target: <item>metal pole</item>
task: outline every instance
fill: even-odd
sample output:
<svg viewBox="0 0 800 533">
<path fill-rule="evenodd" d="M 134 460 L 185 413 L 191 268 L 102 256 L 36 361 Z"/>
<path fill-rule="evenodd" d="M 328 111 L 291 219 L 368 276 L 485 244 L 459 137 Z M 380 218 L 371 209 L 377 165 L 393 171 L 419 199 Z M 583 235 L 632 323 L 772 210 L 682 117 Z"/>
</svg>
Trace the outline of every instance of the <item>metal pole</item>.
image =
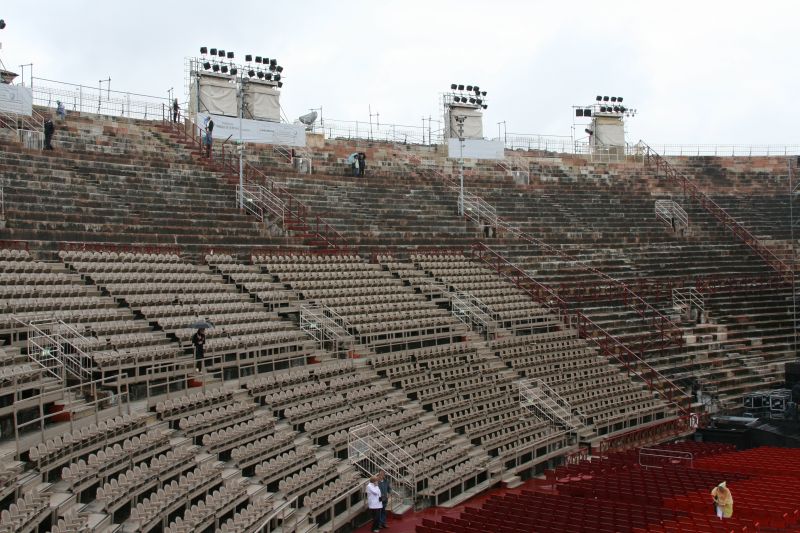
<svg viewBox="0 0 800 533">
<path fill-rule="evenodd" d="M 789 200 L 791 253 L 791 257 L 790 266 L 792 270 L 792 302 L 793 324 L 793 350 L 797 358 L 797 311 L 796 288 L 795 274 L 796 258 L 796 246 L 794 236 L 793 200 L 795 190 L 793 182 L 792 162 L 790 157 L 788 163 Z"/>
<path fill-rule="evenodd" d="M 244 145 L 242 142 L 242 129 L 243 125 L 242 120 L 242 116 L 244 111 L 243 100 L 243 91 L 241 85 L 239 90 L 240 96 L 239 130 L 239 203 L 240 210 L 244 210 L 244 200 L 243 187 L 244 183 L 243 164 L 243 159 Z"/>
<path fill-rule="evenodd" d="M 464 146 L 463 127 L 463 116 L 462 119 L 459 123 L 460 158 L 460 183 L 459 206 L 459 215 L 463 217 L 464 215 L 464 169 L 463 150 Z"/>
</svg>

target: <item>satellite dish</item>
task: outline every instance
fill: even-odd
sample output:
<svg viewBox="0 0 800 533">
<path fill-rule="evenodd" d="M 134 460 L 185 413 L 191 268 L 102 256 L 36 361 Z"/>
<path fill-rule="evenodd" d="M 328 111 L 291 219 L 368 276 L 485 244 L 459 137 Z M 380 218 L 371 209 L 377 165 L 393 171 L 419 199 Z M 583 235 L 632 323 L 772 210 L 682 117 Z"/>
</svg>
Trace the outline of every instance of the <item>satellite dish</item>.
<svg viewBox="0 0 800 533">
<path fill-rule="evenodd" d="M 318 114 L 316 111 L 311 111 L 311 112 L 301 116 L 297 119 L 303 124 L 306 125 L 306 130 L 311 130 L 312 127 L 315 121 L 317 120 Z"/>
</svg>

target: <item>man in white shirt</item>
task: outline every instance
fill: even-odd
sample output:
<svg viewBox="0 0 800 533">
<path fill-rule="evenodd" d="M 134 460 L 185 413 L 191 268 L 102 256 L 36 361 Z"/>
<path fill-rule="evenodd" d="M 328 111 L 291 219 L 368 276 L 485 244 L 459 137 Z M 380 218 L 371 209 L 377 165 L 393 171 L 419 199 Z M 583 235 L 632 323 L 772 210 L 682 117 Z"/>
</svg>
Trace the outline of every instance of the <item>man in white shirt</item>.
<svg viewBox="0 0 800 533">
<path fill-rule="evenodd" d="M 367 505 L 373 517 L 372 532 L 375 533 L 380 533 L 380 523 L 382 507 L 383 507 L 381 500 L 381 491 L 378 485 L 378 476 L 374 475 L 370 479 L 366 487 Z"/>
</svg>

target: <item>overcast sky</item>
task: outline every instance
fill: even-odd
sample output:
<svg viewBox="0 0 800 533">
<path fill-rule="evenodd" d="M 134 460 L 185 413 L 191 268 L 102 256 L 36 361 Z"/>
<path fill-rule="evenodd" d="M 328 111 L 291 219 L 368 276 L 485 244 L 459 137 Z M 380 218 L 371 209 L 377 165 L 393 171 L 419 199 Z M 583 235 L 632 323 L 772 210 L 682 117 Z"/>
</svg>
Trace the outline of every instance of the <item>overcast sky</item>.
<svg viewBox="0 0 800 533">
<path fill-rule="evenodd" d="M 21 63 L 34 63 L 33 76 L 97 86 L 98 79 L 112 77 L 111 88 L 165 97 L 170 86 L 184 94 L 184 58 L 198 53 L 201 45 L 235 51 L 239 60 L 247 53 L 276 57 L 285 68 L 281 105 L 290 119 L 322 105 L 324 118 L 369 121 L 369 108 L 380 113 L 380 122 L 422 126 L 422 116 L 441 116 L 439 96 L 452 83 L 476 84 L 488 91 L 489 106 L 484 115 L 484 135 L 497 136 L 499 121 L 505 121 L 508 133 L 571 135 L 572 105 L 592 103 L 596 94 L 622 96 L 639 114 L 628 122 L 628 142 L 692 144 L 800 144 L 796 98 L 800 85 L 798 26 L 800 1 L 577 2 L 557 1 L 322 1 L 139 1 L 2 0 L 0 13 L 8 26 L 0 32 L 0 56 L 8 69 L 18 71 Z"/>
</svg>

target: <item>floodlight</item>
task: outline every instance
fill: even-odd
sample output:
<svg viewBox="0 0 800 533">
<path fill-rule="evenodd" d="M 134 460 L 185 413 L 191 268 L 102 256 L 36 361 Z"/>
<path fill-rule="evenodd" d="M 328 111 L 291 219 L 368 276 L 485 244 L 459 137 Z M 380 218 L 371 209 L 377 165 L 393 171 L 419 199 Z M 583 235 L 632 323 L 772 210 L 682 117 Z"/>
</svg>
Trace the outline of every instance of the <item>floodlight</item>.
<svg viewBox="0 0 800 533">
<path fill-rule="evenodd" d="M 473 88 L 477 95 L 478 94 L 480 93 L 480 90 L 478 86 L 474 86 Z"/>
<path fill-rule="evenodd" d="M 260 56 L 256 56 L 255 58 L 255 62 L 258 63 L 262 63 L 262 57 Z"/>
<path fill-rule="evenodd" d="M 246 62 L 251 62 L 253 58 L 254 57 L 250 54 L 246 54 L 245 59 Z"/>
<path fill-rule="evenodd" d="M 270 71 L 274 72 L 276 69 L 276 65 L 270 63 L 269 68 Z"/>
<path fill-rule="evenodd" d="M 306 114 L 299 117 L 298 120 L 303 124 L 307 126 L 311 126 L 315 122 L 318 117 L 318 113 L 312 110 L 312 111 Z"/>
<path fill-rule="evenodd" d="M 2 19 L 0 19 L 0 29 L 5 29 L 6 25 L 5 21 Z"/>
<path fill-rule="evenodd" d="M 620 112 L 625 113 L 627 109 L 623 106 L 620 106 Z"/>
<path fill-rule="evenodd" d="M 475 98 L 469 98 L 469 103 L 473 104 L 477 103 L 476 102 Z"/>
<path fill-rule="evenodd" d="M 620 109 L 619 106 L 613 106 L 613 111 L 615 112 L 619 112 Z"/>
<path fill-rule="evenodd" d="M 227 52 L 227 58 L 229 59 L 233 59 L 234 57 L 234 52 Z"/>
<path fill-rule="evenodd" d="M 219 57 L 225 57 L 225 51 L 220 49 L 218 52 Z"/>
<path fill-rule="evenodd" d="M 602 101 L 602 96 L 598 95 L 597 97 L 596 95 L 596 101 Z"/>
<path fill-rule="evenodd" d="M 607 102 L 609 101 L 609 97 L 608 96 L 604 96 L 603 99 L 603 101 Z"/>
<path fill-rule="evenodd" d="M 482 104 L 482 99 L 480 98 L 476 98 L 475 100 L 477 104 Z"/>
<path fill-rule="evenodd" d="M 263 56 L 262 61 L 263 64 L 268 64 L 270 63 L 270 59 L 266 56 Z"/>
<path fill-rule="evenodd" d="M 273 77 L 274 81 L 280 81 L 281 79 L 281 75 L 279 74 L 275 74 Z"/>
<path fill-rule="evenodd" d="M 255 77 L 256 74 L 254 70 L 250 69 L 251 70 L 248 70 L 247 74 L 250 78 Z"/>
<path fill-rule="evenodd" d="M 230 70 L 230 74 L 234 76 L 236 76 L 238 72 L 238 69 L 234 67 L 233 66 Z"/>
<path fill-rule="evenodd" d="M 582 117 L 584 116 L 583 111 L 583 109 L 576 109 L 575 112 L 576 117 Z"/>
<path fill-rule="evenodd" d="M 212 70 L 215 72 L 219 72 L 220 68 L 218 64 L 214 64 L 212 67 Z"/>
<path fill-rule="evenodd" d="M 269 60 L 269 64 L 272 66 L 277 66 L 277 59 L 274 58 Z"/>
<path fill-rule="evenodd" d="M 217 50 L 216 48 L 212 48 L 210 49 L 210 53 L 212 56 L 216 56 L 217 54 Z"/>
<path fill-rule="evenodd" d="M 487 109 L 489 107 L 485 104 L 483 104 L 482 107 L 483 109 Z"/>
<path fill-rule="evenodd" d="M 200 54 L 204 55 L 208 53 L 208 48 L 204 46 L 200 48 Z"/>
<path fill-rule="evenodd" d="M 272 73 L 268 72 L 265 72 L 264 75 L 264 79 L 270 81 L 268 80 L 272 80 L 273 76 Z"/>
<path fill-rule="evenodd" d="M 281 72 L 283 71 L 283 67 L 279 65 L 276 67 L 276 71 L 280 73 Z"/>
<path fill-rule="evenodd" d="M 472 90 L 473 92 L 473 86 L 471 85 L 467 85 L 466 88 L 466 90 L 471 92 Z"/>
<path fill-rule="evenodd" d="M 226 65 L 222 65 L 221 67 L 221 71 L 223 74 L 228 72 L 228 66 Z"/>
<path fill-rule="evenodd" d="M 619 103 L 623 102 L 623 97 L 618 97 L 617 99 Z"/>
<path fill-rule="evenodd" d="M 203 66 L 204 70 L 209 70 L 211 68 L 211 64 L 207 61 L 203 63 Z"/>
<path fill-rule="evenodd" d="M 481 95 L 485 97 L 487 94 L 487 92 L 485 91 L 481 91 Z"/>
<path fill-rule="evenodd" d="M 592 116 L 592 112 L 591 108 L 586 108 L 583 110 L 585 118 L 586 117 L 590 117 Z"/>
<path fill-rule="evenodd" d="M 264 73 L 263 72 L 259 70 L 257 73 L 257 75 L 259 79 L 263 79 L 264 75 Z"/>
<path fill-rule="evenodd" d="M 456 96 L 454 97 L 453 98 L 453 102 L 458 103 L 460 102 L 460 97 Z"/>
<path fill-rule="evenodd" d="M 457 88 L 457 84 L 451 84 L 450 86 L 451 90 L 456 90 Z"/>
<path fill-rule="evenodd" d="M 600 106 L 600 112 L 604 113 L 605 111 L 606 113 L 606 107 L 604 106 Z"/>
<path fill-rule="evenodd" d="M 459 84 L 458 86 L 458 90 L 462 91 L 464 90 L 464 86 L 463 84 Z"/>
<path fill-rule="evenodd" d="M 592 135 L 593 133 L 594 132 L 590 129 L 587 128 L 584 130 L 587 134 Z"/>
<path fill-rule="evenodd" d="M 277 84 L 277 85 L 280 89 L 283 85 L 283 82 L 281 81 L 280 80 Z"/>
<path fill-rule="evenodd" d="M 613 96 L 610 99 L 611 102 L 615 102 L 617 101 L 617 97 Z"/>
</svg>

